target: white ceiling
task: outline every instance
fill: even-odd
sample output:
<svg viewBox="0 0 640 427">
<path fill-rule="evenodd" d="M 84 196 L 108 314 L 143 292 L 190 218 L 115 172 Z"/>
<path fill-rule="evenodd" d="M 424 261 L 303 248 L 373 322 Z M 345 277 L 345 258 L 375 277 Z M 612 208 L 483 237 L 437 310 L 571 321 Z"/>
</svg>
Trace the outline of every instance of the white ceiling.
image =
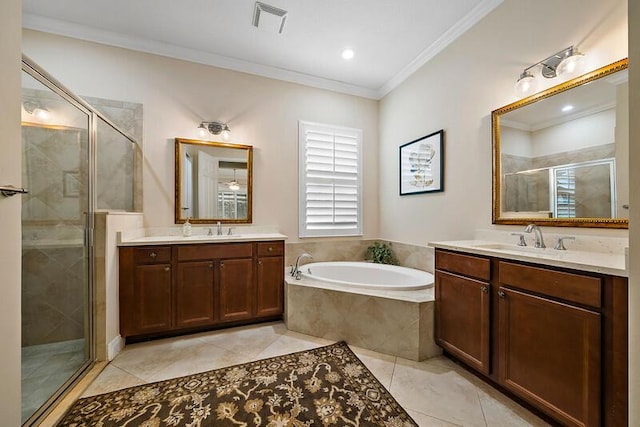
<svg viewBox="0 0 640 427">
<path fill-rule="evenodd" d="M 376 99 L 383 96 L 500 4 L 503 0 L 264 0 L 267 4 L 289 11 L 283 35 L 265 32 L 252 26 L 254 0 L 23 0 L 23 27 L 187 60 Z M 350 62 L 341 59 L 341 52 L 346 46 L 355 49 L 355 57 Z"/>
</svg>

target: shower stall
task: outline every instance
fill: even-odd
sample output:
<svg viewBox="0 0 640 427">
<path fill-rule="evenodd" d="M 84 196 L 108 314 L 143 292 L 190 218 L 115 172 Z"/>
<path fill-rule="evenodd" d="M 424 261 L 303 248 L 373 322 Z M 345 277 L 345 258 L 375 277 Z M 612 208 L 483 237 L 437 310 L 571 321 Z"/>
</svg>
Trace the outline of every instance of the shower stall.
<svg viewBox="0 0 640 427">
<path fill-rule="evenodd" d="M 27 58 L 22 59 L 22 186 L 29 192 L 22 195 L 22 418 L 24 425 L 36 424 L 92 366 L 95 360 L 94 232 L 94 214 L 98 208 L 131 211 L 139 209 L 135 183 L 139 176 L 139 147 L 135 139 L 122 130 L 93 105 L 75 95 Z"/>
</svg>

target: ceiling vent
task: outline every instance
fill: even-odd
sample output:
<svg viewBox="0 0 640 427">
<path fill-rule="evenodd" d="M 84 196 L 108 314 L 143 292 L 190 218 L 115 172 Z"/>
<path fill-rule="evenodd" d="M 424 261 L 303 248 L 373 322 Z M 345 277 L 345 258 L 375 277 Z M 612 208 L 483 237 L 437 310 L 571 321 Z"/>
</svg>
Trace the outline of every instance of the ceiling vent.
<svg viewBox="0 0 640 427">
<path fill-rule="evenodd" d="M 270 5 L 260 2 L 256 2 L 253 17 L 253 25 L 261 30 L 276 34 L 283 34 L 284 29 L 288 12 Z"/>
</svg>

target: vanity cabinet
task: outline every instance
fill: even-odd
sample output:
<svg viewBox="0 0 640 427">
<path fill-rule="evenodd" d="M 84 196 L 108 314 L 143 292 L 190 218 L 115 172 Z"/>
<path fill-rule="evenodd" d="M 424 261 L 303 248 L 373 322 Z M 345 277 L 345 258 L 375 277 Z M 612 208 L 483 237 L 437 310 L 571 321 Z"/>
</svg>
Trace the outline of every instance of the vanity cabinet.
<svg viewBox="0 0 640 427">
<path fill-rule="evenodd" d="M 436 341 L 444 350 L 514 395 L 536 408 L 562 425 L 573 426 L 627 426 L 627 278 L 535 265 L 492 257 L 471 255 L 436 249 Z"/>
<path fill-rule="evenodd" d="M 267 316 L 276 315 L 283 312 L 284 296 L 284 289 L 282 285 L 284 281 L 284 249 L 283 245 L 274 245 L 271 243 L 259 243 L 257 248 L 258 250 L 257 272 L 258 278 L 257 283 L 258 283 L 256 303 L 257 303 L 256 312 L 257 316 Z"/>
<path fill-rule="evenodd" d="M 163 330 L 171 326 L 172 322 L 171 315 L 171 290 L 172 276 L 170 260 L 170 247 L 142 247 L 133 249 L 130 257 L 124 263 L 123 267 L 132 272 L 124 281 L 125 290 L 121 288 L 121 294 L 125 301 L 123 308 L 127 314 L 120 319 L 125 333 L 151 333 Z M 130 286 L 134 281 L 138 286 Z"/>
<path fill-rule="evenodd" d="M 220 303 L 220 321 L 226 321 L 245 320 L 254 316 L 253 306 L 255 301 L 255 296 L 253 276 L 253 259 L 238 259 L 226 260 L 220 263 L 220 289 L 219 293 Z"/>
<path fill-rule="evenodd" d="M 122 337 L 148 337 L 192 331 L 200 329 L 279 318 L 283 314 L 284 258 L 284 243 L 280 241 L 266 242 L 185 244 L 156 247 L 120 247 L 120 327 Z"/>
<path fill-rule="evenodd" d="M 438 272 L 435 277 L 435 314 L 436 342 L 443 348 L 482 373 L 489 374 L 490 362 L 490 296 L 489 292 L 490 284 L 490 261 L 486 259 L 451 253 L 440 253 L 436 259 L 436 267 Z"/>
<path fill-rule="evenodd" d="M 198 326 L 212 324 L 216 320 L 214 307 L 217 302 L 215 297 L 214 280 L 214 261 L 190 261 L 186 262 L 179 262 L 177 266 L 176 291 L 175 297 L 176 317 L 176 327 L 185 327 Z"/>
</svg>

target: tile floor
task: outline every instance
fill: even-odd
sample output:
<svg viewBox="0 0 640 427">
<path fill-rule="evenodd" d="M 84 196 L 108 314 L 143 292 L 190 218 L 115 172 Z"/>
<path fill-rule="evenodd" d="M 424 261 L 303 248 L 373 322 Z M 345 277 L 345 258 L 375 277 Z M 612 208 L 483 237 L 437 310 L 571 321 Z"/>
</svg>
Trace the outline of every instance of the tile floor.
<svg viewBox="0 0 640 427">
<path fill-rule="evenodd" d="M 22 386 L 21 390 L 22 396 L 22 418 L 23 422 L 39 409 L 83 364 L 87 360 L 83 339 L 79 339 L 52 343 L 22 347 Z"/>
<path fill-rule="evenodd" d="M 128 345 L 103 371 L 84 393 L 83 397 L 112 391 L 123 388 L 219 368 L 227 366 L 308 349 L 333 343 L 326 340 L 289 331 L 282 322 L 241 327 Z M 416 362 L 355 347 L 351 347 L 354 352 L 409 413 L 420 426 L 547 426 L 545 422 L 446 358 L 441 356 L 422 362 Z"/>
</svg>

